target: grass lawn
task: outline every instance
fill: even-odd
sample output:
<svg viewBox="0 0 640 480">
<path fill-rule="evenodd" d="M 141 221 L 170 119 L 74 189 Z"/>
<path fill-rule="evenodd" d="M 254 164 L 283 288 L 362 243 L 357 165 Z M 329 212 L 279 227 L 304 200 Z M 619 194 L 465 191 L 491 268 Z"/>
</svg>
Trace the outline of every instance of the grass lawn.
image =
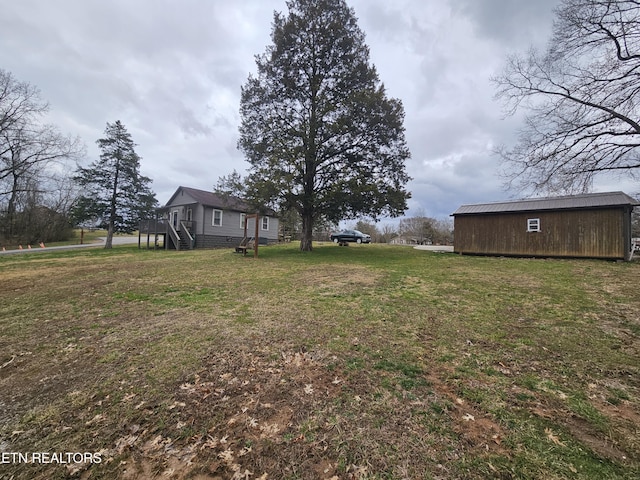
<svg viewBox="0 0 640 480">
<path fill-rule="evenodd" d="M 231 250 L 149 251 L 126 247 L 0 257 L 0 479 L 144 479 L 148 478 L 207 479 L 619 479 L 640 478 L 640 262 L 487 258 L 444 254 L 380 245 L 316 245 L 313 253 L 300 253 L 295 244 L 262 248 L 258 259 L 232 254 Z"/>
</svg>

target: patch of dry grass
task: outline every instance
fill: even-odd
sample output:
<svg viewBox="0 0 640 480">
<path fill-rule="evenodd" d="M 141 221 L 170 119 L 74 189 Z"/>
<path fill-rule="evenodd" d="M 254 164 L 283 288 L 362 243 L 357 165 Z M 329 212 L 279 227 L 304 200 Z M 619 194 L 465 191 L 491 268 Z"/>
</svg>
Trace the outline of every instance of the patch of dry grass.
<svg viewBox="0 0 640 480">
<path fill-rule="evenodd" d="M 472 258 L 372 245 L 339 248 L 328 244 L 304 255 L 291 246 L 264 248 L 256 261 L 224 251 L 160 252 L 121 249 L 0 258 L 0 452 L 99 452 L 100 464 L 0 464 L 0 478 L 298 478 L 302 479 L 431 478 L 630 478 L 639 474 L 640 450 L 636 428 L 640 419 L 639 296 L 629 295 L 628 285 L 637 283 L 640 265 L 585 261 Z"/>
</svg>

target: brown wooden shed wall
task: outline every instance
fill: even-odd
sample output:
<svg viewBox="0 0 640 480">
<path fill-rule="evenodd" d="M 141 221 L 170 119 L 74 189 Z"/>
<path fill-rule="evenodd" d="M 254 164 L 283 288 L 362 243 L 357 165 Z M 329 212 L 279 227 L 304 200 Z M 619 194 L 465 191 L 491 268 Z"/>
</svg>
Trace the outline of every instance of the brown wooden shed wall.
<svg viewBox="0 0 640 480">
<path fill-rule="evenodd" d="M 625 210 L 621 208 L 588 210 L 567 210 L 467 215 L 454 216 L 454 251 L 458 253 L 489 255 L 538 256 L 580 257 L 620 259 L 625 259 Z M 540 218 L 541 232 L 527 232 L 527 219 Z"/>
</svg>

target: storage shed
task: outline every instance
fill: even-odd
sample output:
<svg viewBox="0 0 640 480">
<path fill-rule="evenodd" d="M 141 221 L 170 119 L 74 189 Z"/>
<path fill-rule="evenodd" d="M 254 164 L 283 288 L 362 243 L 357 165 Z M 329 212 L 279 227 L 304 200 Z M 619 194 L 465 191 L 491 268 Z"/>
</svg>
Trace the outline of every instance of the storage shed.
<svg viewBox="0 0 640 480">
<path fill-rule="evenodd" d="M 609 192 L 519 200 L 481 204 L 463 205 L 454 212 L 454 252 L 462 254 L 546 257 L 577 257 L 630 260 L 633 254 L 631 227 L 631 216 L 634 206 L 640 205 L 638 201 L 623 192 Z"/>
</svg>

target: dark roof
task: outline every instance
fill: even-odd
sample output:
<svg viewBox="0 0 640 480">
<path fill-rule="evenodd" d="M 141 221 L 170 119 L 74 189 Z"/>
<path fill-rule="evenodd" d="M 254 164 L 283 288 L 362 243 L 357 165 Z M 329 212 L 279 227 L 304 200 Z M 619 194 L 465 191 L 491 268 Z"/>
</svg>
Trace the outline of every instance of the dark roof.
<svg viewBox="0 0 640 480">
<path fill-rule="evenodd" d="M 609 192 L 605 193 L 595 193 L 576 195 L 526 199 L 514 201 L 507 201 L 482 204 L 462 205 L 451 216 L 462 215 L 484 214 L 552 210 L 578 209 L 601 208 L 623 206 L 636 206 L 640 204 L 637 200 L 622 192 Z"/>
<path fill-rule="evenodd" d="M 181 190 L 191 196 L 196 202 L 206 206 L 223 209 L 232 210 L 243 212 L 247 212 L 249 209 L 248 205 L 243 201 L 236 197 L 226 197 L 216 194 L 211 191 L 206 191 L 188 187 L 180 186 L 165 205 L 169 205 Z"/>
</svg>

